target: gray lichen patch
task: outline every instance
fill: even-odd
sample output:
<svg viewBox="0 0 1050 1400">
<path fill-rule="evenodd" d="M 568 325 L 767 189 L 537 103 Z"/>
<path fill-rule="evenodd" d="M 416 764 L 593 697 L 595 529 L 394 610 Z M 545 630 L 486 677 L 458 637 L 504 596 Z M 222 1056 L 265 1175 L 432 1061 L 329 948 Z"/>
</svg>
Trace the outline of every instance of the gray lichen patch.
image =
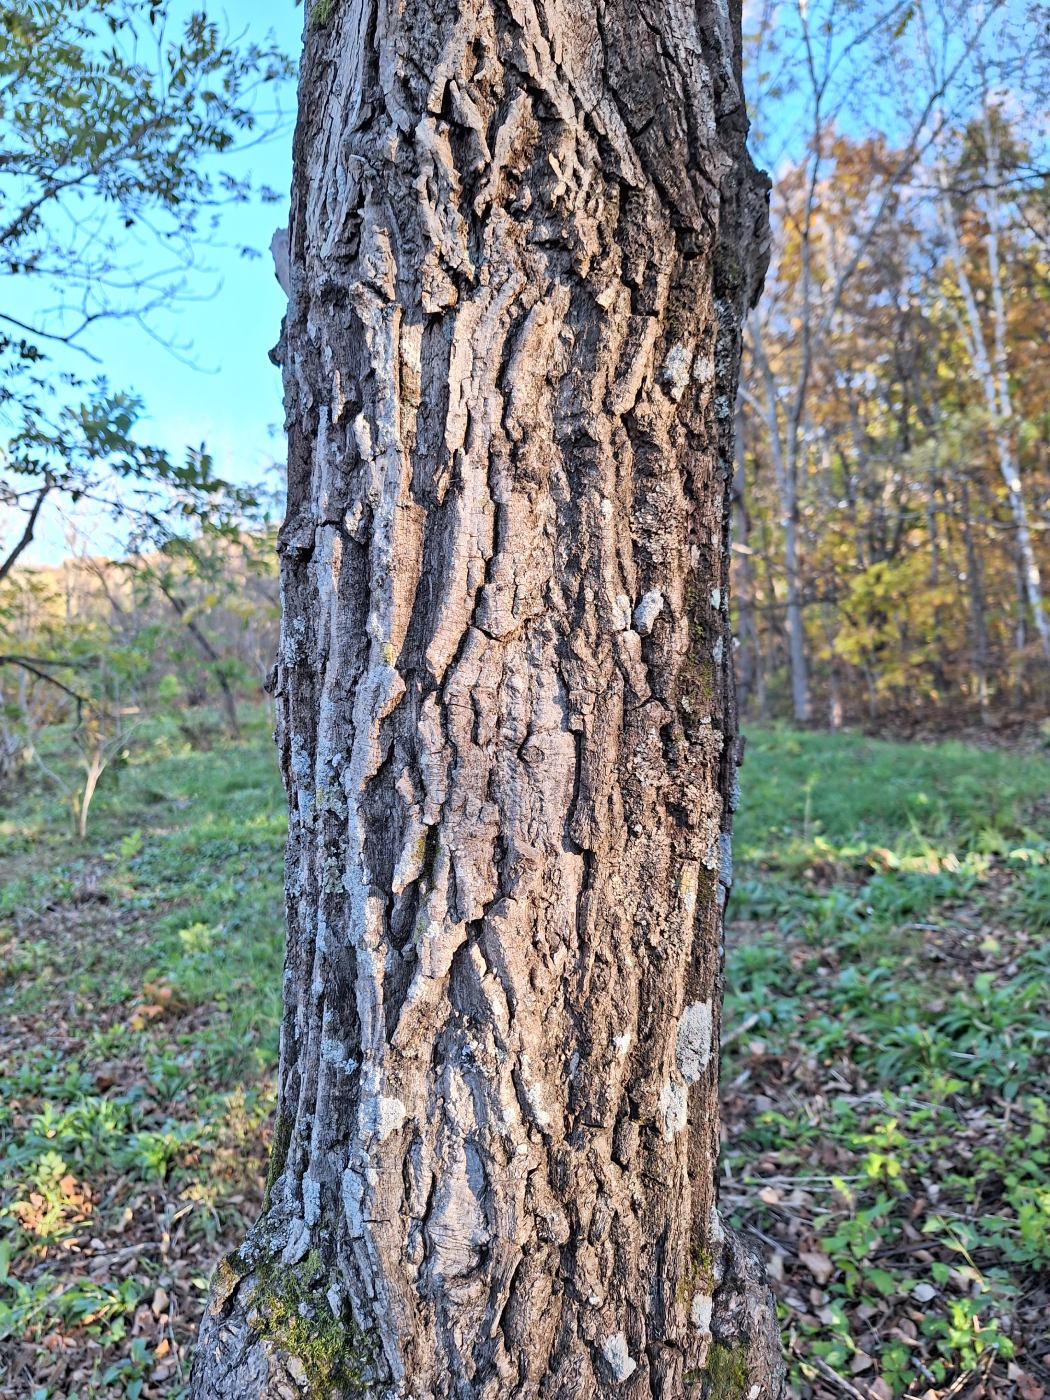
<svg viewBox="0 0 1050 1400">
<path fill-rule="evenodd" d="M 713 1307 L 713 1295 L 704 1293 L 697 1293 L 692 1299 L 690 1311 L 690 1319 L 694 1327 L 703 1335 L 708 1335 L 711 1331 L 711 1323 Z"/>
<path fill-rule="evenodd" d="M 640 600 L 636 606 L 633 615 L 634 630 L 642 637 L 648 636 L 652 631 L 654 624 L 664 607 L 664 594 L 658 589 L 653 589 L 646 593 Z"/>
<path fill-rule="evenodd" d="M 677 342 L 672 346 L 663 365 L 660 378 L 675 403 L 681 400 L 688 386 L 692 371 L 693 352 L 692 347 Z"/>
<path fill-rule="evenodd" d="M 637 1368 L 637 1362 L 631 1357 L 626 1338 L 623 1333 L 617 1333 L 607 1338 L 602 1347 L 602 1353 L 616 1381 L 622 1382 L 628 1379 Z"/>
<path fill-rule="evenodd" d="M 669 1142 L 687 1126 L 687 1096 L 685 1085 L 673 1078 L 666 1082 L 661 1092 L 659 1104 L 661 1114 L 664 1139 Z"/>
<path fill-rule="evenodd" d="M 711 1057 L 713 1026 L 712 1005 L 710 1001 L 692 1003 L 684 1011 L 678 1026 L 676 1058 L 679 1071 L 687 1084 L 695 1083 L 707 1068 Z"/>
</svg>

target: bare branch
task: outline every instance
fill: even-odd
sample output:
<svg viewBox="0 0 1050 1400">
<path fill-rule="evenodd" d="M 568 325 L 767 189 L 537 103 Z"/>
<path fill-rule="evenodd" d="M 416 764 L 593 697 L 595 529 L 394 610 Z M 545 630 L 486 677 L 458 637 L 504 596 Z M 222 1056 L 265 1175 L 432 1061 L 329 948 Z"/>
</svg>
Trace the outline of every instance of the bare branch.
<svg viewBox="0 0 1050 1400">
<path fill-rule="evenodd" d="M 0 583 L 6 578 L 19 557 L 32 541 L 37 521 L 44 502 L 52 487 L 52 483 L 48 480 L 37 493 L 35 501 L 29 513 L 22 535 L 6 559 L 0 566 Z"/>
<path fill-rule="evenodd" d="M 91 704 L 90 698 L 76 691 L 54 676 L 40 668 L 41 662 L 32 662 L 23 657 L 12 655 L 0 655 L 0 666 L 14 666 L 19 668 L 65 693 L 77 702 L 79 719 L 82 706 Z"/>
</svg>

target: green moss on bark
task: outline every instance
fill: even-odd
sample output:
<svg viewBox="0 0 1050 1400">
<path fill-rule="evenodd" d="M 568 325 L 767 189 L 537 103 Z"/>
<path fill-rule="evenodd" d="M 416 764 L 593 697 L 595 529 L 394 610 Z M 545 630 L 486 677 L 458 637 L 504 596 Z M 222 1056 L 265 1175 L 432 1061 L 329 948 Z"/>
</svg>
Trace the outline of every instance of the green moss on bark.
<svg viewBox="0 0 1050 1400">
<path fill-rule="evenodd" d="M 264 1210 L 269 1208 L 273 1186 L 283 1172 L 287 1161 L 294 1124 L 290 1117 L 278 1113 L 275 1123 L 270 1158 L 265 1185 Z"/>
<path fill-rule="evenodd" d="M 351 1322 L 333 1316 L 326 1294 L 326 1271 L 318 1251 L 311 1251 L 300 1264 L 288 1267 L 269 1257 L 256 1268 L 252 1305 L 252 1326 L 259 1336 L 271 1342 L 280 1353 L 299 1362 L 310 1388 L 309 1394 L 317 1400 L 338 1396 L 348 1400 L 371 1396 L 377 1343 Z"/>
<path fill-rule="evenodd" d="M 706 1364 L 707 1377 L 706 1400 L 744 1400 L 748 1392 L 748 1369 L 746 1348 L 742 1345 L 731 1347 L 712 1341 Z"/>
<path fill-rule="evenodd" d="M 690 1250 L 686 1268 L 678 1286 L 678 1296 L 680 1301 L 688 1303 L 696 1293 L 712 1294 L 715 1287 L 715 1270 L 714 1257 L 710 1249 L 694 1245 Z M 711 875 L 708 871 L 701 869 L 701 875 Z"/>
</svg>

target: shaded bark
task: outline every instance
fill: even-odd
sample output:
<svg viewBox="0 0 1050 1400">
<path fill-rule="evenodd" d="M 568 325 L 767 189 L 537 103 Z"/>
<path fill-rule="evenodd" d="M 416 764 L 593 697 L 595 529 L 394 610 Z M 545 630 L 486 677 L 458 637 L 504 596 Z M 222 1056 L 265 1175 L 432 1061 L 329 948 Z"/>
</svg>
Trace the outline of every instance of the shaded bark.
<svg viewBox="0 0 1050 1400">
<path fill-rule="evenodd" d="M 288 936 L 276 1144 L 265 1217 L 217 1275 L 194 1372 L 197 1397 L 353 1394 L 440 1398 L 776 1395 L 782 1384 L 776 1320 L 758 1264 L 722 1227 L 715 1197 L 722 917 L 731 878 L 730 833 L 738 757 L 727 599 L 732 434 L 741 318 L 763 275 L 766 187 L 745 158 L 738 6 L 465 0 L 456 7 L 324 0 L 307 20 L 289 245 L 290 305 L 281 344 L 289 437 L 289 507 L 282 533 L 283 636 L 275 682 L 281 762 L 289 797 Z"/>
</svg>

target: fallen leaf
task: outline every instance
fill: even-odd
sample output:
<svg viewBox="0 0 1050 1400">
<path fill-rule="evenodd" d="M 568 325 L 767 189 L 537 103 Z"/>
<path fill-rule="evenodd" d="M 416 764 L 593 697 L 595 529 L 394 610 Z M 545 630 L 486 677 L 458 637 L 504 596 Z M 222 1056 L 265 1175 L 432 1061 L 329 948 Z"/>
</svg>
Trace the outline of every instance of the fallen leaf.
<svg viewBox="0 0 1050 1400">
<path fill-rule="evenodd" d="M 918 1283 L 912 1290 L 912 1298 L 921 1303 L 927 1303 L 937 1296 L 937 1289 L 929 1283 Z"/>
<path fill-rule="evenodd" d="M 812 1275 L 819 1285 L 828 1281 L 834 1272 L 834 1266 L 830 1258 L 824 1253 L 813 1251 L 799 1253 L 800 1261 Z"/>
<path fill-rule="evenodd" d="M 1042 1400 L 1046 1390 L 1035 1378 L 1014 1362 L 1010 1362 L 1007 1369 L 1008 1379 L 1017 1385 L 1019 1394 L 1023 1400 Z"/>
</svg>

